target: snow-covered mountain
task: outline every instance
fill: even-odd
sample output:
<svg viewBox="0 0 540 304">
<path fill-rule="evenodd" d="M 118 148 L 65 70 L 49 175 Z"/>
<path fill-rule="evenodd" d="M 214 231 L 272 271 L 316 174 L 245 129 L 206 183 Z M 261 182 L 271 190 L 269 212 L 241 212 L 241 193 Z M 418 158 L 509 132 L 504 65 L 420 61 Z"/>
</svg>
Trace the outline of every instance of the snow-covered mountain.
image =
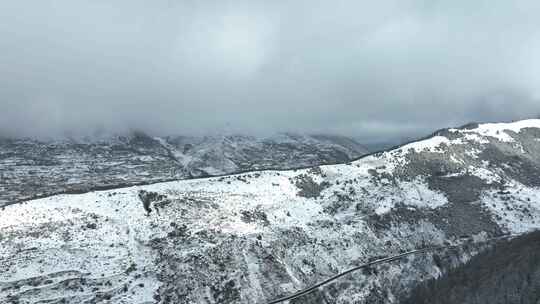
<svg viewBox="0 0 540 304">
<path fill-rule="evenodd" d="M 283 134 L 261 138 L 239 135 L 195 137 L 151 137 L 139 131 L 130 135 L 95 139 L 59 140 L 42 142 L 34 140 L 0 140 L 0 205 L 52 194 L 64 192 L 73 193 L 84 192 L 90 189 L 101 189 L 177 179 L 223 174 L 261 169 L 285 169 L 343 162 L 366 154 L 367 150 L 355 141 L 345 137 L 336 136 Z"/>
<path fill-rule="evenodd" d="M 7 206 L 0 213 L 0 302 L 15 303 L 263 303 L 306 287 L 376 257 L 393 255 L 425 246 L 462 243 L 465 237 L 480 240 L 509 233 L 520 234 L 540 227 L 540 120 L 526 120 L 512 123 L 469 125 L 461 128 L 441 130 L 426 138 L 389 151 L 373 154 L 352 162 L 297 170 L 248 172 L 236 175 L 179 181 L 70 195 L 60 195 Z M 438 251 L 432 254 L 414 256 L 362 272 L 356 272 L 290 303 L 395 303 L 420 281 L 439 275 L 449 267 L 465 262 L 484 247 L 473 244 L 455 249 Z"/>
</svg>

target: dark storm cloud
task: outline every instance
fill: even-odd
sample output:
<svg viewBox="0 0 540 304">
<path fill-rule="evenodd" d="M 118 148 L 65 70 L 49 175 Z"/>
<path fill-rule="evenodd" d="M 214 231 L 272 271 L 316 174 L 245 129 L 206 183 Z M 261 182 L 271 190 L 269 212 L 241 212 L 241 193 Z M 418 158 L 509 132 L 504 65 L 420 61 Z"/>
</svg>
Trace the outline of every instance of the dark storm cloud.
<svg viewBox="0 0 540 304">
<path fill-rule="evenodd" d="M 22 0 L 0 2 L 0 135 L 47 136 L 69 133 L 86 134 L 99 130 L 118 132 L 136 128 L 158 133 L 255 132 L 296 131 L 341 133 L 359 136 L 367 140 L 424 133 L 434 128 L 476 120 L 504 120 L 539 115 L 540 107 L 540 5 L 539 1 L 304 1 L 123 1 Z"/>
</svg>

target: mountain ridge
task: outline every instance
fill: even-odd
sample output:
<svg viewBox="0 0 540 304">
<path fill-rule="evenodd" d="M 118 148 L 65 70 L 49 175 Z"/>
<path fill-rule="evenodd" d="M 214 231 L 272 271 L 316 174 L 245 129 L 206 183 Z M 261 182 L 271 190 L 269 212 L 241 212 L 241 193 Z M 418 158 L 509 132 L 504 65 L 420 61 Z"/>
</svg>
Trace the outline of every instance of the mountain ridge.
<svg viewBox="0 0 540 304">
<path fill-rule="evenodd" d="M 25 139 L 21 140 L 4 140 L 0 145 L 0 190 L 0 205 L 11 204 L 31 199 L 64 193 L 79 193 L 87 191 L 205 176 L 212 176 L 272 167 L 278 169 L 282 169 L 342 161 L 368 152 L 360 144 L 341 144 L 342 138 L 330 136 L 323 140 L 305 136 L 294 137 L 283 135 L 260 139 L 246 136 L 194 137 L 153 137 L 140 132 L 135 132 L 128 136 L 121 136 L 93 141 L 78 141 L 74 140 L 42 142 Z"/>
<path fill-rule="evenodd" d="M 92 191 L 108 190 L 132 186 L 151 185 L 157 183 L 166 182 L 185 179 L 225 176 L 255 171 L 276 170 L 292 170 L 305 169 L 320 165 L 329 164 L 339 164 L 344 163 L 339 161 L 320 162 L 303 166 L 294 165 L 289 168 L 270 167 L 268 168 L 253 168 L 241 170 L 237 169 L 230 172 L 213 174 L 211 175 L 204 173 L 200 176 L 194 176 L 188 173 L 187 176 L 166 177 L 148 181 L 140 180 L 133 181 L 126 183 L 104 184 L 100 184 L 89 187 L 82 187 L 69 188 L 42 194 L 35 194 L 21 199 L 17 198 L 13 199 L 14 194 L 8 199 L 0 197 L 0 206 L 4 206 L 21 203 L 30 200 L 44 198 L 51 196 L 63 194 L 80 194 Z M 199 137 L 181 136 L 174 136 L 156 137 L 148 135 L 141 131 L 133 131 L 126 135 L 103 136 L 93 137 L 86 136 L 79 138 L 71 138 L 56 139 L 44 141 L 28 138 L 0 138 L 2 142 L 16 141 L 60 145 L 70 143 L 78 145 L 83 144 L 104 144 L 116 141 L 124 142 L 139 138 L 152 141 L 159 142 L 165 149 L 168 144 L 167 140 L 174 141 L 180 138 L 204 139 L 205 138 L 226 138 L 226 135 L 219 135 Z M 373 151 L 369 151 L 365 148 L 357 143 L 354 139 L 344 136 L 319 134 L 305 135 L 299 135 L 315 138 L 341 138 L 354 144 L 350 150 L 362 155 L 355 157 L 350 153 L 351 159 L 347 162 L 356 161 L 368 156 L 378 154 L 397 149 L 408 144 L 424 140 L 437 135 L 447 132 L 451 129 L 465 129 L 482 124 L 477 122 L 471 122 L 455 128 L 442 128 L 426 136 L 415 139 L 379 150 Z M 280 136 L 299 136 L 293 133 L 280 133 L 268 138 L 277 138 Z M 253 136 L 233 135 L 228 135 L 230 137 L 235 137 L 257 139 Z M 168 155 L 175 163 L 179 163 L 178 159 L 171 156 L 171 151 L 167 151 Z M 15 196 L 20 194 L 15 192 Z"/>
<path fill-rule="evenodd" d="M 11 206 L 0 212 L 0 257 L 7 262 L 1 263 L 2 296 L 32 302 L 60 297 L 69 303 L 80 301 L 102 301 L 105 296 L 114 303 L 263 303 L 303 288 L 374 258 L 430 246 L 460 243 L 464 237 L 480 240 L 507 234 L 521 234 L 540 227 L 540 120 L 529 120 L 516 123 L 483 125 L 467 130 L 449 129 L 447 134 L 442 134 L 343 164 L 284 171 L 264 171 L 119 189 L 75 195 L 62 195 Z M 420 281 L 439 276 L 449 268 L 462 264 L 485 248 L 472 246 L 467 248 L 420 257 L 354 274 L 293 303 L 399 303 Z M 146 211 L 139 198 L 141 191 L 152 194 Z M 51 290 L 43 280 L 52 280 L 58 290 Z M 75 276 L 68 277 L 62 273 L 67 269 Z M 75 277 L 74 290 L 67 288 Z M 61 270 L 55 262 L 63 260 Z"/>
</svg>

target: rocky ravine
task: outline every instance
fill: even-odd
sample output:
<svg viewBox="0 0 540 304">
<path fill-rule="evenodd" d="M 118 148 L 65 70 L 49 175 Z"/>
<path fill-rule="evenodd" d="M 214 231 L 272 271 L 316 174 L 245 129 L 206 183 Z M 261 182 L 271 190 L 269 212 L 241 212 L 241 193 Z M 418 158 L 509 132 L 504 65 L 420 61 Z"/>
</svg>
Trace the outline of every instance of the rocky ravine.
<svg viewBox="0 0 540 304">
<path fill-rule="evenodd" d="M 101 139 L 45 141 L 0 139 L 0 206 L 24 200 L 60 193 L 79 193 L 88 191 L 130 186 L 138 184 L 196 177 L 237 173 L 250 170 L 269 169 L 286 169 L 344 162 L 368 153 L 366 149 L 351 139 L 339 136 L 282 134 L 263 138 L 236 135 L 225 136 L 189 137 L 184 136 L 168 137 L 151 137 L 138 131 L 128 136 Z"/>
<path fill-rule="evenodd" d="M 465 235 L 478 240 L 507 233 L 519 234 L 540 227 L 540 120 L 527 120 L 513 123 L 470 125 L 463 128 L 442 130 L 423 140 L 346 164 L 323 166 L 300 170 L 255 172 L 225 177 L 180 181 L 74 195 L 61 195 L 5 207 L 0 213 L 0 302 L 15 303 L 262 303 L 297 290 L 376 257 L 392 255 L 420 247 L 460 242 Z M 407 294 L 419 281 L 439 275 L 449 267 L 464 262 L 483 248 L 471 245 L 459 250 L 449 250 L 410 258 L 349 276 L 306 297 L 298 299 L 293 303 L 395 303 Z"/>
</svg>

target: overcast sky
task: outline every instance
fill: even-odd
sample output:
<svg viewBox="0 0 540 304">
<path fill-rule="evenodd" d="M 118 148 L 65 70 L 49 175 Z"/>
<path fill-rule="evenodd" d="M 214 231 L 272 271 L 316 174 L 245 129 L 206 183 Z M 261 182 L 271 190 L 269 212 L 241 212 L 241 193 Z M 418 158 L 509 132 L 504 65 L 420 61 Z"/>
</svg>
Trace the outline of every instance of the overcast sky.
<svg viewBox="0 0 540 304">
<path fill-rule="evenodd" d="M 426 0 L 367 1 L 351 0 L 230 1 L 178 0 L 91 0 L 0 0 L 0 133 L 4 135 L 45 136 L 64 134 L 90 134 L 96 131 L 115 132 L 137 129 L 160 134 L 199 134 L 225 131 L 243 133 L 289 131 L 346 134 L 369 141 L 423 134 L 444 126 L 453 126 L 472 121 L 510 120 L 540 115 L 540 4 L 539 0 L 458 0 L 448 1 Z"/>
</svg>

